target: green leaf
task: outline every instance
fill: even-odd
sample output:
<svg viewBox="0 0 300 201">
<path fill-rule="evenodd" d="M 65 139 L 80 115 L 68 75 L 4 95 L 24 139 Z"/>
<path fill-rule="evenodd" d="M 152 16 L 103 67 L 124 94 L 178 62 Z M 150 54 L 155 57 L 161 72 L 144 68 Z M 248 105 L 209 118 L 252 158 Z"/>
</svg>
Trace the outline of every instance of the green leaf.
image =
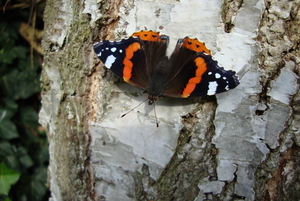
<svg viewBox="0 0 300 201">
<path fill-rule="evenodd" d="M 8 96 L 13 97 L 14 99 L 15 91 L 15 85 L 18 85 L 17 79 L 18 75 L 18 70 L 15 69 L 13 70 L 9 73 L 5 75 L 1 78 L 1 83 L 2 87 Z"/>
<path fill-rule="evenodd" d="M 6 197 L 4 201 L 10 201 L 12 200 L 8 197 Z"/>
<path fill-rule="evenodd" d="M 13 23 L 9 23 L 5 21 L 0 21 L 0 33 L 1 35 L 0 39 L 0 43 L 3 44 L 7 43 L 8 40 L 13 40 L 13 41 L 17 39 L 18 38 L 18 34 L 19 26 L 20 26 L 18 22 Z"/>
<path fill-rule="evenodd" d="M 14 69 L 14 70 L 2 77 L 3 88 L 5 89 L 6 94 L 15 99 L 25 99 L 29 97 L 40 90 L 39 76 L 38 76 L 36 72 L 30 69 L 28 69 L 21 71 Z"/>
<path fill-rule="evenodd" d="M 16 183 L 18 181 L 20 177 L 20 173 L 12 169 L 10 169 L 4 164 L 6 163 L 0 163 L 0 194 L 8 195 L 10 189 L 12 185 Z"/>
<path fill-rule="evenodd" d="M 39 77 L 36 72 L 30 69 L 28 69 L 23 71 L 18 74 L 18 79 L 19 85 L 17 86 L 15 86 L 15 98 L 18 99 L 18 98 L 25 99 L 40 91 L 40 86 Z"/>
<path fill-rule="evenodd" d="M 11 201 L 11 200 L 8 196 L 2 195 L 0 195 L 0 201 Z"/>
<path fill-rule="evenodd" d="M 8 165 L 14 169 L 19 170 L 17 171 L 21 171 L 23 170 L 20 163 L 19 158 L 18 159 L 17 155 L 13 154 L 15 155 L 8 155 L 3 158 L 4 159 L 3 161 Z"/>
<path fill-rule="evenodd" d="M 35 130 L 36 131 L 39 125 L 38 120 L 38 113 L 31 107 L 27 107 L 25 108 L 21 108 L 20 111 L 21 120 L 23 124 L 24 124 L 26 128 L 30 128 Z"/>
<path fill-rule="evenodd" d="M 13 148 L 9 142 L 7 141 L 3 141 L 1 142 L 0 143 L 0 154 L 1 158 L 6 156 L 14 154 Z"/>
<path fill-rule="evenodd" d="M 2 119 L 2 121 L 0 121 L 0 138 L 7 139 L 13 139 L 19 137 L 19 135 L 15 124 L 9 120 L 7 119 Z"/>
<path fill-rule="evenodd" d="M 32 166 L 34 164 L 32 159 L 31 158 L 28 154 L 27 150 L 23 147 L 18 147 L 17 152 L 18 159 L 19 159 L 21 164 L 22 164 L 23 167 L 28 168 Z"/>
<path fill-rule="evenodd" d="M 4 75 L 11 70 L 10 65 L 8 65 L 4 63 L 1 63 L 0 61 L 0 78 Z"/>
<path fill-rule="evenodd" d="M 0 62 L 3 63 L 12 64 L 13 60 L 17 58 L 25 59 L 26 58 L 26 54 L 28 50 L 26 47 L 20 46 L 14 46 L 12 42 L 10 44 L 9 42 L 5 44 L 4 45 L 2 49 L 0 49 Z"/>
<path fill-rule="evenodd" d="M 40 200 L 41 196 L 42 198 L 45 194 L 47 190 L 46 184 L 47 180 L 47 172 L 45 168 L 37 168 L 32 176 L 30 180 L 30 185 L 28 191 L 29 191 L 28 196 L 29 200 Z"/>
<path fill-rule="evenodd" d="M 0 123 L 1 121 L 1 120 L 6 119 L 11 119 L 16 112 L 18 108 L 18 105 L 13 99 L 5 98 L 3 99 L 2 99 L 0 107 Z"/>
<path fill-rule="evenodd" d="M 19 137 L 19 135 L 16 126 L 11 120 L 11 119 L 15 114 L 18 108 L 18 105 L 13 99 L 5 98 L 1 100 L 0 111 L 0 138 L 5 139 L 13 139 Z"/>
</svg>

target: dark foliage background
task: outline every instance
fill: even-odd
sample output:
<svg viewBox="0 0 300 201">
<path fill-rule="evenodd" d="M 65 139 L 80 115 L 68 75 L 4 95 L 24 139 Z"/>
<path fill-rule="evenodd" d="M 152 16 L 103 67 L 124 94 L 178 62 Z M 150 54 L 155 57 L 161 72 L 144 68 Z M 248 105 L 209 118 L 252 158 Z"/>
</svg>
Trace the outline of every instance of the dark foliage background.
<svg viewBox="0 0 300 201">
<path fill-rule="evenodd" d="M 8 195 L 0 194 L 0 200 L 18 200 L 23 201 L 48 200 L 49 194 L 47 182 L 48 148 L 47 139 L 44 130 L 38 123 L 38 114 L 40 107 L 40 83 L 39 83 L 42 61 L 42 52 L 40 46 L 43 24 L 42 17 L 45 1 L 28 1 L 24 0 L 18 1 L 0 0 L 1 9 L 0 18 L 0 118 L 0 163 L 4 163 L 8 167 L 20 173 L 20 178 L 11 188 Z"/>
</svg>

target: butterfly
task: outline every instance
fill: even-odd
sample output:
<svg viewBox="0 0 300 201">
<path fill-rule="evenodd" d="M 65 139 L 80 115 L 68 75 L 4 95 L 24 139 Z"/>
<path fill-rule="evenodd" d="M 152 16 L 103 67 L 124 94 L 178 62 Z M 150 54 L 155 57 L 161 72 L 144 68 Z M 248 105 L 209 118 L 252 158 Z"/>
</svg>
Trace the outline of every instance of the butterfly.
<svg viewBox="0 0 300 201">
<path fill-rule="evenodd" d="M 169 37 L 165 35 L 160 35 L 159 32 L 151 31 L 140 31 L 132 34 L 129 38 L 118 41 L 112 41 L 104 40 L 94 44 L 94 51 L 105 66 L 126 82 L 136 87 L 143 89 L 148 95 L 148 104 L 151 105 L 160 98 L 165 96 L 182 98 L 203 96 L 208 95 L 212 95 L 230 90 L 239 85 L 238 77 L 234 71 L 226 70 L 218 65 L 217 61 L 213 60 L 210 50 L 201 41 L 187 37 L 178 40 L 174 50 L 169 58 L 166 54 L 169 41 Z"/>
</svg>

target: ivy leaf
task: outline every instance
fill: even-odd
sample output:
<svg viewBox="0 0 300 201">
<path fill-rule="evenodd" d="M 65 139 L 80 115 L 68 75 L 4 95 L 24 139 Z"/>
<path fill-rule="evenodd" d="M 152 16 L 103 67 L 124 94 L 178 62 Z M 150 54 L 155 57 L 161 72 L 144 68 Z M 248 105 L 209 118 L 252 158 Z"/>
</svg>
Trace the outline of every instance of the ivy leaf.
<svg viewBox="0 0 300 201">
<path fill-rule="evenodd" d="M 12 97 L 16 100 L 22 98 L 20 99 L 25 99 L 38 92 L 39 90 L 39 82 L 37 73 L 29 69 L 23 71 L 19 71 L 15 69 L 8 74 L 2 77 L 3 88 L 4 88 L 6 93 L 11 97 Z"/>
<path fill-rule="evenodd" d="M 36 131 L 39 125 L 38 122 L 38 113 L 32 108 L 28 107 L 26 108 L 22 108 L 20 109 L 20 113 L 21 119 L 20 119 L 25 126 L 26 128 L 30 128 L 29 130 L 31 129 L 35 131 Z"/>
<path fill-rule="evenodd" d="M 16 125 L 11 121 L 7 119 L 2 119 L 4 120 L 0 120 L 0 138 L 7 139 L 13 139 L 19 137 L 19 136 Z"/>
<path fill-rule="evenodd" d="M 28 187 L 28 192 L 27 197 L 28 195 L 28 200 L 40 200 L 45 194 L 47 190 L 46 183 L 47 174 L 47 170 L 44 168 L 37 168 L 31 178 Z"/>
<path fill-rule="evenodd" d="M 20 46 L 11 46 L 14 44 L 6 44 L 8 45 L 4 45 L 4 47 L 0 49 L 0 59 L 1 63 L 3 63 L 12 64 L 13 60 L 17 58 L 25 59 L 26 58 L 26 54 L 28 50 L 26 47 Z"/>
<path fill-rule="evenodd" d="M 18 32 L 20 25 L 18 22 L 10 23 L 6 21 L 2 21 L 1 19 L 0 26 L 0 31 L 1 35 L 0 39 L 0 43 L 3 44 L 7 43 L 9 40 L 14 41 L 17 39 L 18 39 Z"/>
<path fill-rule="evenodd" d="M 10 189 L 12 185 L 16 183 L 18 181 L 20 177 L 20 173 L 12 169 L 10 169 L 4 164 L 6 163 L 0 163 L 0 194 L 8 195 Z"/>
<path fill-rule="evenodd" d="M 2 119 L 11 119 L 15 114 L 18 108 L 18 105 L 13 99 L 9 98 L 6 97 L 1 100 L 0 107 L 0 123 Z"/>
</svg>

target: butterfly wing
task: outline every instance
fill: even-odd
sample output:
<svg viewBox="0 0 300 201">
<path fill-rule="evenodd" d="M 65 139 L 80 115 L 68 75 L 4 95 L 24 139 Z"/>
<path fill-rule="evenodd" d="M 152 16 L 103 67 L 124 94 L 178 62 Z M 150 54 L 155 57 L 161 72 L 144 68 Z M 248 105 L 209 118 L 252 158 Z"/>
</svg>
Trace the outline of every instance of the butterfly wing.
<svg viewBox="0 0 300 201">
<path fill-rule="evenodd" d="M 195 58 L 191 61 L 194 61 L 190 63 L 186 67 L 187 70 L 192 66 L 196 68 L 194 77 L 191 77 L 181 93 L 184 98 L 189 96 L 193 97 L 197 96 L 214 95 L 218 93 L 224 92 L 234 88 L 239 85 L 239 81 L 237 76 L 235 72 L 230 70 L 224 70 L 224 68 L 218 66 L 217 61 L 213 60 L 211 56 L 201 52 L 196 54 Z"/>
<path fill-rule="evenodd" d="M 113 42 L 106 40 L 99 42 L 94 45 L 94 50 L 98 57 L 108 69 L 109 69 L 125 81 L 131 84 L 140 88 L 145 89 L 146 87 L 146 82 L 149 78 L 147 71 L 146 73 L 145 53 L 143 41 L 138 38 L 131 37 L 120 41 L 113 41 Z M 141 77 L 135 75 L 137 74 L 142 75 Z"/>
<path fill-rule="evenodd" d="M 235 88 L 239 84 L 238 77 L 236 76 L 234 71 L 227 71 L 223 68 L 218 66 L 217 62 L 212 59 L 210 52 L 205 46 L 204 44 L 200 42 L 195 39 L 186 38 L 178 40 L 175 50 L 172 55 L 170 59 L 170 67 L 169 74 L 167 79 L 168 81 L 165 86 L 165 90 L 164 95 L 174 97 L 184 97 L 182 98 L 197 96 L 213 95 L 219 93 Z M 200 43 L 204 45 L 201 49 Z"/>
<path fill-rule="evenodd" d="M 166 67 L 168 62 L 168 58 L 166 56 L 166 52 L 169 40 L 169 37 L 165 35 L 159 35 L 159 32 L 149 31 L 139 31 L 141 32 L 136 32 L 131 36 L 140 38 L 143 41 L 145 54 L 146 70 L 150 78 L 148 81 L 148 89 L 152 86 L 152 82 L 156 77 L 156 75 L 165 73 Z M 159 81 L 159 79 L 155 81 Z"/>
<path fill-rule="evenodd" d="M 168 42 L 168 36 L 159 36 L 159 32 L 147 31 L 143 31 L 141 32 L 137 32 L 127 39 L 124 39 L 120 41 L 115 41 L 113 42 L 105 40 L 95 44 L 94 46 L 94 50 L 98 57 L 104 64 L 108 68 L 117 75 L 127 82 L 134 86 L 147 90 L 149 83 L 150 77 L 156 62 L 165 56 Z"/>
</svg>

